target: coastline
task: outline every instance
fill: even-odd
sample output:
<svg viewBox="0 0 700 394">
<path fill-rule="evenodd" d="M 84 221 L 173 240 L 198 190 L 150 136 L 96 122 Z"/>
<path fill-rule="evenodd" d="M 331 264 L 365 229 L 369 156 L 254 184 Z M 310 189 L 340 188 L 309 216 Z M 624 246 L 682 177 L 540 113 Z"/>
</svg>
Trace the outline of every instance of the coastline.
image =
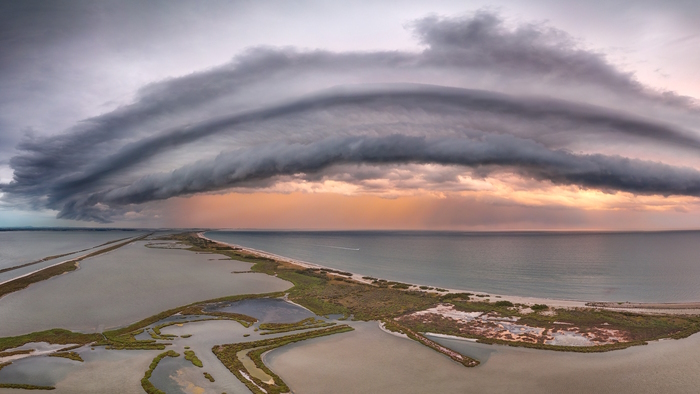
<svg viewBox="0 0 700 394">
<path fill-rule="evenodd" d="M 557 308 L 591 308 L 633 312 L 649 314 L 661 313 L 666 314 L 700 314 L 700 302 L 659 303 L 655 302 L 644 303 L 640 302 L 604 302 L 588 300 L 571 300 L 499 294 L 488 294 L 488 297 L 483 297 L 484 300 L 497 301 L 509 301 L 515 304 L 523 304 L 528 305 L 543 304 Z M 332 272 L 334 268 L 295 259 L 256 249 L 212 239 L 205 236 L 203 232 L 198 232 L 197 236 L 206 240 L 226 245 L 260 257 L 270 258 L 299 266 L 303 268 L 311 268 L 332 270 L 330 274 L 336 275 Z M 411 286 L 409 290 L 414 290 L 440 294 L 461 293 L 468 292 L 476 294 L 483 294 L 483 292 L 466 289 L 445 288 L 446 292 L 440 292 L 436 290 L 426 290 L 420 289 L 421 284 L 407 283 Z M 364 279 L 364 275 L 352 272 L 350 278 L 360 283 L 371 284 L 371 280 Z"/>
</svg>

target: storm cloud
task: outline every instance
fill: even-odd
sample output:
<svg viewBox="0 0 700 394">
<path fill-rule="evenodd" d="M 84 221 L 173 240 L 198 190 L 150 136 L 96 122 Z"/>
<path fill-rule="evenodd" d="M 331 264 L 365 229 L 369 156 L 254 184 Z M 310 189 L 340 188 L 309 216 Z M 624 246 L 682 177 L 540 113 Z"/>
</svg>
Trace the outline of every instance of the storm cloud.
<svg viewBox="0 0 700 394">
<path fill-rule="evenodd" d="M 425 17 L 407 25 L 423 48 L 417 51 L 340 52 L 263 47 L 251 48 L 234 57 L 230 63 L 177 78 L 154 82 L 139 89 L 132 103 L 80 122 L 59 134 L 46 137 L 27 136 L 15 147 L 18 153 L 9 159 L 13 180 L 0 186 L 3 202 L 26 208 L 56 210 L 60 218 L 108 222 L 143 204 L 169 198 L 224 190 L 241 185 L 270 185 L 280 177 L 302 173 L 312 175 L 338 165 L 378 165 L 433 164 L 463 168 L 477 177 L 505 171 L 540 181 L 634 194 L 699 196 L 700 175 L 694 168 L 643 159 L 644 152 L 655 148 L 680 150 L 692 155 L 700 149 L 700 137 L 696 126 L 700 113 L 695 99 L 645 86 L 631 73 L 616 68 L 603 54 L 584 48 L 566 32 L 541 23 L 509 24 L 496 13 L 480 11 L 466 17 Z M 600 153 L 612 144 L 643 148 L 637 157 Z"/>
<path fill-rule="evenodd" d="M 154 174 L 143 177 L 126 186 L 91 194 L 80 200 L 66 204 L 58 216 L 64 218 L 84 218 L 87 210 L 96 215 L 91 220 L 104 221 L 110 220 L 94 208 L 99 204 L 122 206 L 229 188 L 247 182 L 300 173 L 313 173 L 336 164 L 359 163 L 381 164 L 426 163 L 480 168 L 483 175 L 505 168 L 536 179 L 550 181 L 556 184 L 572 184 L 587 188 L 648 194 L 700 196 L 700 172 L 691 168 L 675 167 L 649 161 L 635 160 L 617 156 L 591 155 L 576 155 L 563 151 L 552 151 L 537 143 L 508 135 L 485 135 L 478 139 L 429 138 L 393 135 L 385 137 L 366 137 L 328 138 L 308 144 L 273 144 L 222 154 L 212 161 L 200 161 L 165 174 Z"/>
</svg>

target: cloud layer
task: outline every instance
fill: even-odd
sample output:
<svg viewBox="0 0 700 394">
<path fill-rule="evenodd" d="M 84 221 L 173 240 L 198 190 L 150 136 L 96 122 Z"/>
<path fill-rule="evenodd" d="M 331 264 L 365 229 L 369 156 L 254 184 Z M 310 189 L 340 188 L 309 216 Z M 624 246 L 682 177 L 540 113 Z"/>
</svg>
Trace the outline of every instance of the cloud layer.
<svg viewBox="0 0 700 394">
<path fill-rule="evenodd" d="M 322 176 L 335 166 L 374 167 L 377 179 L 388 165 L 431 164 L 454 168 L 475 179 L 505 173 L 539 181 L 633 194 L 699 196 L 700 174 L 693 166 L 679 165 L 678 152 L 694 157 L 700 148 L 697 124 L 700 112 L 694 99 L 645 87 L 630 74 L 610 64 L 602 54 L 584 48 L 563 31 L 541 24 L 508 25 L 498 14 L 478 12 L 466 18 L 425 17 L 409 25 L 424 49 L 417 52 L 355 52 L 303 51 L 290 48 L 253 48 L 239 55 L 229 64 L 178 78 L 155 82 L 140 89 L 133 103 L 89 119 L 51 137 L 26 137 L 16 148 L 21 152 L 10 159 L 14 180 L 0 186 L 5 203 L 32 209 L 53 209 L 61 218 L 108 222 L 149 203 L 174 197 L 224 190 L 242 185 L 252 188 L 267 186 L 286 175 Z"/>
</svg>

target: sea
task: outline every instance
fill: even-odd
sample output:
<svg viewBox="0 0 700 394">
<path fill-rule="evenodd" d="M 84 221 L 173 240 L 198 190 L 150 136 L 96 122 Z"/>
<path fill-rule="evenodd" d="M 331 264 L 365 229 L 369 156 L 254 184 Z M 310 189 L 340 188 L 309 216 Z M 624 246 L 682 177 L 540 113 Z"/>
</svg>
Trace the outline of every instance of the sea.
<svg viewBox="0 0 700 394">
<path fill-rule="evenodd" d="M 571 300 L 622 302 L 685 302 L 700 301 L 700 231 L 643 232 L 457 232 L 409 231 L 208 231 L 205 235 L 211 239 L 256 249 L 295 259 L 368 276 L 403 282 L 483 293 Z"/>
</svg>

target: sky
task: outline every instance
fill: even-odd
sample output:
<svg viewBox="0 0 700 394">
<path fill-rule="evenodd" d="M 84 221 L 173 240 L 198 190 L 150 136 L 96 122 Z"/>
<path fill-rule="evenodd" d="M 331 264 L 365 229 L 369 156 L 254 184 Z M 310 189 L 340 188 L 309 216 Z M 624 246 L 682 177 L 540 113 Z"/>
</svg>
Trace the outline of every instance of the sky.
<svg viewBox="0 0 700 394">
<path fill-rule="evenodd" d="M 30 226 L 187 227 L 280 229 L 587 230 L 659 230 L 700 228 L 700 29 L 700 3 L 696 1 L 407 1 L 55 1 L 0 1 L 0 227 Z"/>
</svg>

